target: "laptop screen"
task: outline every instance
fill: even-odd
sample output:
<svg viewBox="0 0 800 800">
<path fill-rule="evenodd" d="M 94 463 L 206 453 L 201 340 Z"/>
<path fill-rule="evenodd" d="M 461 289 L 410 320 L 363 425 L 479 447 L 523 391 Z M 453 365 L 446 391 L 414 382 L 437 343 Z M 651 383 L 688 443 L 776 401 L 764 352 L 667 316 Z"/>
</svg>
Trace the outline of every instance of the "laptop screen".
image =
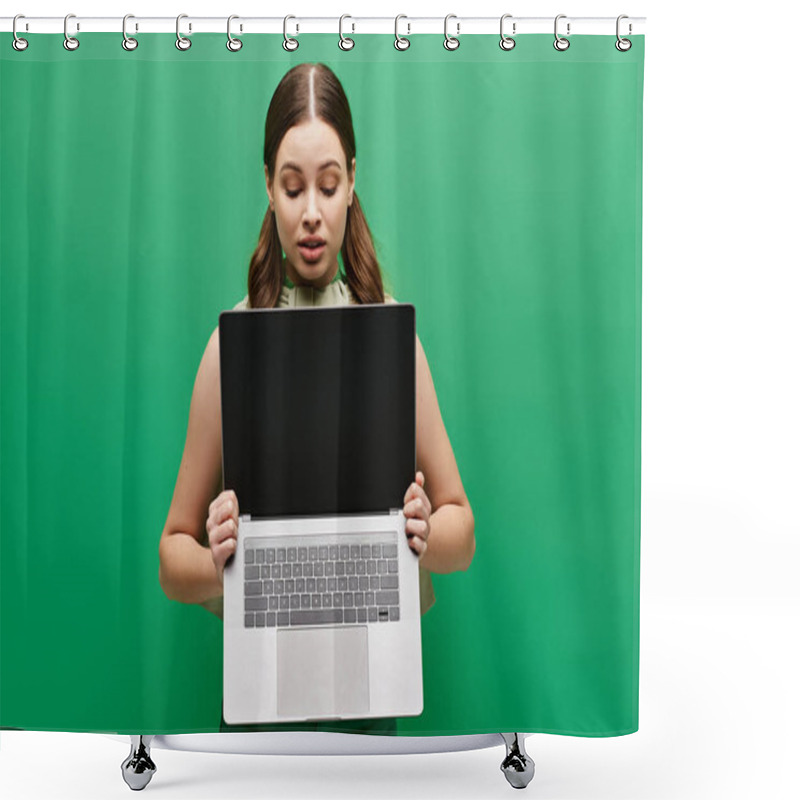
<svg viewBox="0 0 800 800">
<path fill-rule="evenodd" d="M 402 507 L 405 492 L 414 479 L 416 464 L 415 439 L 415 308 L 409 304 L 379 304 L 289 309 L 262 309 L 221 313 L 219 320 L 224 487 L 236 491 L 240 513 L 258 517 L 374 513 Z"/>
</svg>

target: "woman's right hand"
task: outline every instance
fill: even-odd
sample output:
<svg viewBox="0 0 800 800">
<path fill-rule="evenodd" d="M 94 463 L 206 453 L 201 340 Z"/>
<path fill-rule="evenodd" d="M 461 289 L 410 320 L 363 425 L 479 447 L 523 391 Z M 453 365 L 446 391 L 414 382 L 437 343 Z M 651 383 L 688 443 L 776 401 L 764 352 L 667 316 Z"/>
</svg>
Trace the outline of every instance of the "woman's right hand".
<svg viewBox="0 0 800 800">
<path fill-rule="evenodd" d="M 206 523 L 209 545 L 212 553 L 212 557 L 220 583 L 224 585 L 223 574 L 224 568 L 228 559 L 236 550 L 239 511 L 237 499 L 234 490 L 226 490 L 219 494 L 209 507 L 208 517 Z"/>
</svg>

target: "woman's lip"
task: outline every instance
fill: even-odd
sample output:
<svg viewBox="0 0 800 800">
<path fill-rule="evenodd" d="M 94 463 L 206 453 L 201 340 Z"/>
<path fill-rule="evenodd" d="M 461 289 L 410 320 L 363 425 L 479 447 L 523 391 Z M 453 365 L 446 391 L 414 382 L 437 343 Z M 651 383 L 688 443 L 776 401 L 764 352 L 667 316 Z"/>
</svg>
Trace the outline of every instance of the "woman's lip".
<svg viewBox="0 0 800 800">
<path fill-rule="evenodd" d="M 304 260 L 310 263 L 315 263 L 321 259 L 324 249 L 324 242 L 321 246 L 313 247 L 308 247 L 301 244 L 299 246 L 300 253 Z"/>
</svg>

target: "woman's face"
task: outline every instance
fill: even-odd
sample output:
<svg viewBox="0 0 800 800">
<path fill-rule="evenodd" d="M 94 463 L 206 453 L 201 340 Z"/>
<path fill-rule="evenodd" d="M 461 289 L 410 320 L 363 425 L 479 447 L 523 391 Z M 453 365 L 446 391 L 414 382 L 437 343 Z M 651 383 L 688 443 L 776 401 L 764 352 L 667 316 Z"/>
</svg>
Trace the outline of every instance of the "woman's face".
<svg viewBox="0 0 800 800">
<path fill-rule="evenodd" d="M 353 200 L 356 159 L 352 159 L 350 179 L 347 173 L 343 148 L 333 128 L 322 120 L 316 118 L 289 129 L 278 147 L 274 179 L 265 168 L 268 195 L 275 214 L 280 241 L 286 256 L 286 274 L 293 283 L 321 288 L 331 282 L 338 272 L 337 256 L 341 248 L 345 231 L 348 209 Z"/>
</svg>

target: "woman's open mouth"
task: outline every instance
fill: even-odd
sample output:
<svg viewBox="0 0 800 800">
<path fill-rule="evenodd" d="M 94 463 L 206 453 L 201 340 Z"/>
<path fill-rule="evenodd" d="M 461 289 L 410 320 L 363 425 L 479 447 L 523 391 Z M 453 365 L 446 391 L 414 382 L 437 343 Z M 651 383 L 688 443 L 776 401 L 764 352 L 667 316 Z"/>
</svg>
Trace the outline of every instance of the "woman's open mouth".
<svg viewBox="0 0 800 800">
<path fill-rule="evenodd" d="M 313 263 L 319 261 L 323 253 L 325 242 L 322 240 L 305 240 L 299 244 L 299 252 L 306 262 Z"/>
</svg>

